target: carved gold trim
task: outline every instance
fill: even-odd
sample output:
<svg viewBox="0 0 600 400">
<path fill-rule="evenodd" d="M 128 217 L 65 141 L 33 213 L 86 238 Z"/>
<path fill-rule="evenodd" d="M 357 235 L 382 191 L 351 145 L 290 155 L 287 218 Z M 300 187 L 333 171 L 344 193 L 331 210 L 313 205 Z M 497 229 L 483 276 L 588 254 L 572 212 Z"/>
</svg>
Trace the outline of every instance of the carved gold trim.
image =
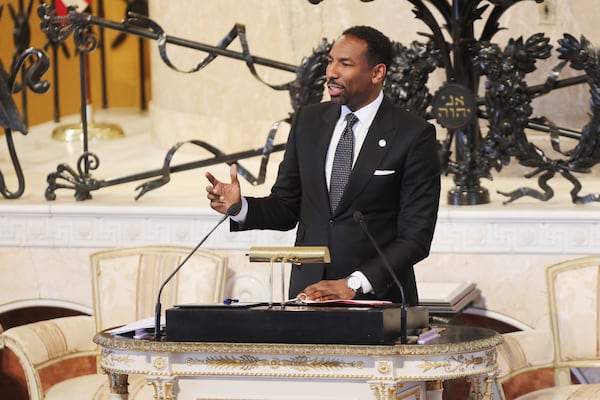
<svg viewBox="0 0 600 400">
<path fill-rule="evenodd" d="M 397 392 L 404 387 L 404 383 L 396 382 L 391 383 L 389 382 L 381 382 L 377 383 L 370 383 L 370 389 L 374 391 L 377 400 L 403 400 L 413 398 L 416 400 L 420 400 L 421 396 L 421 387 L 417 386 L 413 387 L 399 393 Z"/>
<path fill-rule="evenodd" d="M 225 376 L 246 377 L 266 377 L 289 378 L 304 378 L 319 379 L 368 380 L 377 381 L 387 379 L 378 375 L 368 374 L 369 370 L 365 370 L 365 374 L 352 373 L 344 372 L 316 373 L 312 371 L 298 372 L 283 372 L 280 370 L 271 369 L 270 371 L 253 371 L 216 369 L 214 370 L 183 370 L 177 369 L 173 371 L 158 372 L 152 368 L 126 369 L 101 365 L 103 370 L 115 373 L 142 375 L 149 377 L 158 376 L 166 377 L 171 376 L 177 376 L 181 377 L 185 376 L 200 377 Z"/>
<path fill-rule="evenodd" d="M 147 377 L 146 380 L 148 385 L 152 386 L 154 393 L 154 400 L 175 400 L 176 397 L 173 391 L 174 386 L 175 382 L 173 378 L 167 379 L 159 377 Z"/>
<path fill-rule="evenodd" d="M 395 399 L 395 395 L 398 388 L 395 384 L 391 384 L 383 382 L 370 384 L 370 389 L 374 391 L 376 396 L 376 400 L 391 400 Z"/>
<path fill-rule="evenodd" d="M 389 361 L 377 361 L 375 364 L 378 372 L 383 375 L 387 375 L 391 373 L 392 369 L 392 363 Z"/>
<path fill-rule="evenodd" d="M 162 371 L 166 369 L 167 367 L 167 358 L 166 358 L 162 356 L 158 356 L 154 358 L 153 357 L 152 363 L 155 369 L 159 371 Z"/>
<path fill-rule="evenodd" d="M 446 372 L 451 373 L 459 372 L 464 373 L 468 368 L 473 369 L 477 366 L 483 366 L 488 367 L 496 365 L 496 350 L 487 350 L 484 357 L 480 356 L 471 356 L 471 357 L 461 354 L 452 355 L 441 361 L 435 361 L 423 360 L 421 364 L 417 365 L 420 368 L 425 372 L 432 370 L 442 369 Z"/>
<path fill-rule="evenodd" d="M 109 390 L 111 394 L 117 394 L 122 395 L 128 393 L 128 374 L 123 374 L 108 372 L 109 384 Z"/>
<path fill-rule="evenodd" d="M 497 376 L 498 372 L 490 376 L 485 376 L 469 377 L 465 380 L 471 385 L 471 399 L 476 400 L 493 400 L 493 391 L 492 386 Z"/>
<path fill-rule="evenodd" d="M 113 366 L 118 363 L 119 364 L 123 364 L 127 365 L 131 364 L 134 360 L 128 355 L 119 355 L 111 350 L 106 349 L 102 349 L 101 355 L 102 359 L 101 364 L 109 366 Z"/>
<path fill-rule="evenodd" d="M 224 376 L 247 377 L 265 377 L 288 378 L 293 379 L 297 378 L 326 379 L 355 380 L 382 381 L 389 379 L 376 374 L 334 373 L 321 373 L 307 372 L 303 373 L 283 372 L 275 370 L 258 372 L 235 370 L 192 371 L 178 370 L 170 373 L 166 372 L 159 373 L 150 369 L 132 369 L 108 368 L 104 367 L 102 368 L 116 373 L 135 374 L 149 376 L 169 376 L 173 374 L 177 376 L 210 377 L 215 376 L 220 377 Z M 434 377 L 437 380 L 444 380 L 470 376 L 472 373 L 466 372 L 462 374 L 446 374 L 436 373 Z M 423 375 L 409 375 L 401 372 L 402 381 L 423 381 Z M 475 372 L 479 375 L 493 374 L 497 371 L 496 367 Z"/>
<path fill-rule="evenodd" d="M 302 355 L 293 357 L 287 359 L 279 358 L 261 358 L 257 356 L 244 354 L 239 356 L 211 356 L 204 358 L 200 358 L 190 357 L 186 358 L 186 365 L 206 365 L 214 368 L 233 369 L 238 369 L 246 371 L 261 367 L 268 367 L 272 369 L 277 369 L 281 367 L 286 367 L 304 372 L 312 370 L 337 370 L 347 368 L 356 368 L 360 369 L 364 368 L 364 361 L 345 362 L 341 360 L 322 357 L 313 358 Z"/>
<path fill-rule="evenodd" d="M 401 379 L 407 381 L 423 381 L 428 378 L 445 381 L 446 380 L 464 378 L 471 376 L 478 375 L 486 375 L 495 373 L 498 369 L 488 369 L 484 370 L 478 370 L 474 373 L 465 372 L 461 374 L 455 373 L 450 373 L 446 374 L 438 373 L 428 376 L 424 376 L 419 374 L 411 375 L 400 373 Z"/>
<path fill-rule="evenodd" d="M 479 339 L 456 343 L 446 343 L 422 345 L 407 344 L 383 345 L 353 345 L 331 344 L 288 344 L 254 343 L 222 343 L 200 342 L 167 342 L 147 340 L 138 340 L 112 335 L 102 332 L 95 335 L 94 342 L 104 348 L 125 351 L 160 353 L 218 353 L 229 354 L 233 353 L 244 354 L 289 354 L 300 355 L 323 354 L 333 356 L 359 357 L 363 356 L 374 357 L 399 356 L 442 356 L 449 353 L 462 353 L 492 349 L 503 342 L 502 336 L 490 330 L 484 330 L 489 332 Z"/>
</svg>

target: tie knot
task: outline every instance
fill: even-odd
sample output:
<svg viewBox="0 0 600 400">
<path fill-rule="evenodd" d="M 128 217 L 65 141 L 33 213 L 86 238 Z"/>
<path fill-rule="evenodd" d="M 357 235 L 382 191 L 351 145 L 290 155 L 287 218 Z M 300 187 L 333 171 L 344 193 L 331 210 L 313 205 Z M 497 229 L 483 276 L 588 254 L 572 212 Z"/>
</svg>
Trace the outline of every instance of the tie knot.
<svg viewBox="0 0 600 400">
<path fill-rule="evenodd" d="M 358 119 L 354 113 L 349 113 L 345 116 L 345 120 L 347 124 L 347 128 L 350 128 L 350 130 L 357 121 L 358 123 Z"/>
</svg>

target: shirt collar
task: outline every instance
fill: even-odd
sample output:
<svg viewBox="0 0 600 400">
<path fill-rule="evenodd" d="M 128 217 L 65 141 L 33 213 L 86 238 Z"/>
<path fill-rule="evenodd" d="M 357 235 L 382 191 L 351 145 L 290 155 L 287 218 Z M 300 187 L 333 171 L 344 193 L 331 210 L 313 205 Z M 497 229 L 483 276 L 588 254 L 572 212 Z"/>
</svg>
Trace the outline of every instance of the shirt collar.
<svg viewBox="0 0 600 400">
<path fill-rule="evenodd" d="M 371 124 L 374 119 L 377 112 L 384 98 L 382 90 L 380 92 L 376 99 L 370 103 L 358 110 L 354 112 L 360 123 L 368 128 Z M 340 120 L 343 121 L 345 117 L 348 113 L 352 112 L 346 105 L 342 105 L 341 110 Z"/>
</svg>

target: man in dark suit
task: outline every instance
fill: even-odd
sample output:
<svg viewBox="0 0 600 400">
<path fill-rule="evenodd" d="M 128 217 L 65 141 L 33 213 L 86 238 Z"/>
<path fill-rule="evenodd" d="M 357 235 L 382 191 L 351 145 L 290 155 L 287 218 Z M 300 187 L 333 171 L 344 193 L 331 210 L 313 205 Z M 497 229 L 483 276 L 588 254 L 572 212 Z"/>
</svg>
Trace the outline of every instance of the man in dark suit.
<svg viewBox="0 0 600 400">
<path fill-rule="evenodd" d="M 428 256 L 437 217 L 440 189 L 440 166 L 434 127 L 419 117 L 405 111 L 384 98 L 382 89 L 386 73 L 392 61 L 393 51 L 391 43 L 385 35 L 371 27 L 358 26 L 347 29 L 334 43 L 329 54 L 326 75 L 330 101 L 303 107 L 294 115 L 284 157 L 270 195 L 263 198 L 242 197 L 235 166 L 231 167 L 231 183 L 222 183 L 208 172 L 207 196 L 214 210 L 224 213 L 232 204 L 241 203 L 241 212 L 231 218 L 231 230 L 267 229 L 290 230 L 297 226 L 296 246 L 328 246 L 331 254 L 331 264 L 296 266 L 292 268 L 289 294 L 291 299 L 302 293 L 310 300 L 369 298 L 402 302 L 401 293 L 376 250 L 353 216 L 356 211 L 361 212 L 368 227 L 403 286 L 407 304 L 417 305 L 418 298 L 413 265 Z M 347 138 L 346 132 L 350 132 L 351 171 L 346 185 L 336 170 L 338 162 L 337 147 L 341 137 Z M 333 200 L 334 187 L 341 182 L 341 199 Z M 345 116 L 352 112 L 358 119 L 348 123 Z"/>
</svg>

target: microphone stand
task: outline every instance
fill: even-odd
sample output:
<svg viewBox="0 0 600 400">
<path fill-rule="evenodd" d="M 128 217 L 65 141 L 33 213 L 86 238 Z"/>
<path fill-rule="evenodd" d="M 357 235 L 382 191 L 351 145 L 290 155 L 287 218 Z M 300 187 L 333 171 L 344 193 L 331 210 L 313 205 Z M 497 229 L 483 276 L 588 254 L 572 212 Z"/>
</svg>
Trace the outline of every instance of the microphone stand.
<svg viewBox="0 0 600 400">
<path fill-rule="evenodd" d="M 161 305 L 161 298 L 162 292 L 167 283 L 171 280 L 190 258 L 220 225 L 229 217 L 238 213 L 241 205 L 237 203 L 229 207 L 226 213 L 218 222 L 204 237 L 186 257 L 172 272 L 161 285 L 158 292 L 155 310 L 154 339 L 157 342 L 160 338 L 160 327 Z"/>
<path fill-rule="evenodd" d="M 353 215 L 354 219 L 359 225 L 363 231 L 368 237 L 376 250 L 388 271 L 392 277 L 397 287 L 399 288 L 401 296 L 401 334 L 400 338 L 401 344 L 406 344 L 408 336 L 407 331 L 407 314 L 404 290 L 402 285 L 398 278 L 378 244 L 367 228 L 364 216 L 360 211 L 355 211 Z"/>
</svg>

